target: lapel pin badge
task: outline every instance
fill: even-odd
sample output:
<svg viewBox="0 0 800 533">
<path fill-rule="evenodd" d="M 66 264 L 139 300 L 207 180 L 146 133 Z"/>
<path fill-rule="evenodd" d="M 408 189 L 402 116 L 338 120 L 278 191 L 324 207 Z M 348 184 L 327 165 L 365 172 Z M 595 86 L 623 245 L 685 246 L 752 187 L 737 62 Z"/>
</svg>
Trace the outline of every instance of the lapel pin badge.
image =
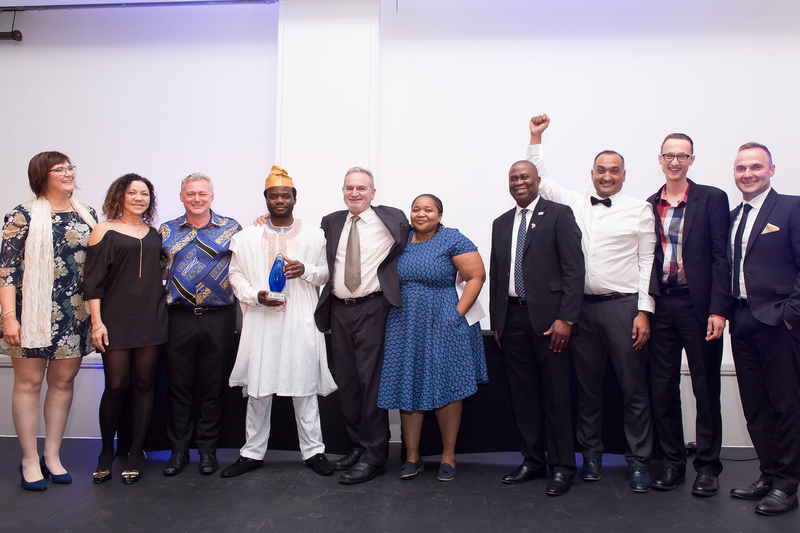
<svg viewBox="0 0 800 533">
<path fill-rule="evenodd" d="M 535 223 L 531 223 L 530 228 L 533 229 L 537 226 L 536 225 Z"/>
</svg>

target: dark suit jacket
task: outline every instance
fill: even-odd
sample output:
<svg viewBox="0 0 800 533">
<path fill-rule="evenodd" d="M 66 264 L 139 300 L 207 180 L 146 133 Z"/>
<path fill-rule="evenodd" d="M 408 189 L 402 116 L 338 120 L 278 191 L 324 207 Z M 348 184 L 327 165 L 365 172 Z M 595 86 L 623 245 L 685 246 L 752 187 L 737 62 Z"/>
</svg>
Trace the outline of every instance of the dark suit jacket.
<svg viewBox="0 0 800 533">
<path fill-rule="evenodd" d="M 762 323 L 776 327 L 786 321 L 794 328 L 800 327 L 800 197 L 796 196 L 780 195 L 771 189 L 758 213 L 751 233 L 748 239 L 743 269 L 746 283 L 748 305 L 754 317 Z M 741 204 L 730 213 L 730 225 L 734 232 L 733 223 L 741 208 Z M 733 237 L 729 231 L 729 251 Z M 732 254 L 728 252 L 729 260 L 732 264 Z"/>
<path fill-rule="evenodd" d="M 579 320 L 585 277 L 584 257 L 581 247 L 581 232 L 575 221 L 572 211 L 568 206 L 540 198 L 529 220 L 522 262 L 523 280 L 531 323 L 537 335 L 543 335 L 557 318 L 574 323 Z M 512 227 L 515 222 L 515 208 L 498 217 L 493 223 L 490 268 L 490 316 L 491 326 L 501 337 L 505 326 L 511 260 L 512 232 Z"/>
<path fill-rule="evenodd" d="M 395 241 L 387 256 L 379 266 L 377 273 L 384 300 L 387 306 L 402 307 L 402 302 L 396 260 L 407 243 L 409 231 L 409 223 L 403 212 L 395 208 L 384 206 L 372 206 L 376 214 L 388 229 Z M 343 210 L 326 215 L 321 222 L 321 227 L 327 240 L 326 249 L 326 255 L 330 277 L 329 281 L 323 288 L 315 314 L 315 322 L 319 330 L 324 332 L 330 329 L 330 311 L 335 258 L 342 230 L 346 221 L 348 210 Z"/>
<path fill-rule="evenodd" d="M 683 246 L 683 262 L 686 279 L 692 303 L 699 320 L 706 324 L 710 313 L 725 318 L 729 317 L 731 281 L 728 240 L 729 236 L 729 203 L 726 193 L 718 188 L 697 184 L 689 180 L 690 185 L 684 215 Z M 663 232 L 656 207 L 660 199 L 664 185 L 647 200 L 653 207 L 656 223 L 657 238 L 654 261 L 650 284 L 650 294 L 656 297 L 660 295 L 660 287 L 663 270 L 664 254 L 661 243 Z"/>
</svg>

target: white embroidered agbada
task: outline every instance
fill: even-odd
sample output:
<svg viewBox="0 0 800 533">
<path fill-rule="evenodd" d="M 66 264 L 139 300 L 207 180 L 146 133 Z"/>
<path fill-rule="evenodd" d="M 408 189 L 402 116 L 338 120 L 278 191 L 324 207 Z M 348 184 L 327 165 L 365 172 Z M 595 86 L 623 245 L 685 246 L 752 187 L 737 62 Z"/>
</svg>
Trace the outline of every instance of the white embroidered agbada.
<svg viewBox="0 0 800 533">
<path fill-rule="evenodd" d="M 315 326 L 314 313 L 318 300 L 315 287 L 324 285 L 329 277 L 325 254 L 325 239 L 322 229 L 304 226 L 301 220 L 295 220 L 291 228 L 276 228 L 270 224 L 245 228 L 232 238 L 230 248 L 233 253 L 229 271 L 229 280 L 237 297 L 240 301 L 243 315 L 242 331 L 236 361 L 229 380 L 230 386 L 243 386 L 244 395 L 261 398 L 272 395 L 300 397 L 314 395 L 327 395 L 337 389 L 327 363 L 324 336 Z M 286 303 L 279 307 L 269 307 L 258 303 L 258 291 L 269 290 L 269 274 L 278 253 L 289 259 L 300 261 L 306 267 L 302 277 L 288 280 L 283 291 L 286 295 Z"/>
</svg>

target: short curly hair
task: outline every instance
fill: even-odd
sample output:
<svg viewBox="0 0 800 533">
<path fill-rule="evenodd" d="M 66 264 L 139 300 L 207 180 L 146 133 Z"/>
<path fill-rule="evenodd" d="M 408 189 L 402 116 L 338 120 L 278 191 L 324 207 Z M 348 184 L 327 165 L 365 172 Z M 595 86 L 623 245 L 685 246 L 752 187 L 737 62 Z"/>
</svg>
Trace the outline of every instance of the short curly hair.
<svg viewBox="0 0 800 533">
<path fill-rule="evenodd" d="M 135 181 L 141 181 L 147 186 L 150 196 L 150 204 L 142 216 L 142 220 L 148 224 L 152 224 L 157 215 L 156 208 L 157 204 L 156 200 L 156 196 L 153 184 L 147 179 L 135 173 L 129 173 L 115 180 L 108 189 L 102 209 L 104 216 L 109 220 L 113 220 L 118 218 L 122 215 L 126 192 L 131 183 Z"/>
</svg>

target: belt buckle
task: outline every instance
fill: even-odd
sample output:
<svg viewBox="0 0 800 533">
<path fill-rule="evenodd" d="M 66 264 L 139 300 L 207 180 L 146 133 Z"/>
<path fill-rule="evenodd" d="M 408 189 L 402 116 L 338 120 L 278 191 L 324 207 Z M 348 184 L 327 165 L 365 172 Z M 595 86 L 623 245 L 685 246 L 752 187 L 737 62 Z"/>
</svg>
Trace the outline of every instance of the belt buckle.
<svg viewBox="0 0 800 533">
<path fill-rule="evenodd" d="M 203 313 L 204 309 L 199 307 L 194 307 L 193 310 L 194 315 L 199 316 L 201 316 Z"/>
<path fill-rule="evenodd" d="M 528 303 L 526 299 L 519 299 L 518 302 L 521 308 L 526 308 L 528 307 Z"/>
<path fill-rule="evenodd" d="M 355 298 L 344 298 L 343 300 L 346 306 L 347 305 L 354 305 L 357 303 L 357 299 Z"/>
</svg>

